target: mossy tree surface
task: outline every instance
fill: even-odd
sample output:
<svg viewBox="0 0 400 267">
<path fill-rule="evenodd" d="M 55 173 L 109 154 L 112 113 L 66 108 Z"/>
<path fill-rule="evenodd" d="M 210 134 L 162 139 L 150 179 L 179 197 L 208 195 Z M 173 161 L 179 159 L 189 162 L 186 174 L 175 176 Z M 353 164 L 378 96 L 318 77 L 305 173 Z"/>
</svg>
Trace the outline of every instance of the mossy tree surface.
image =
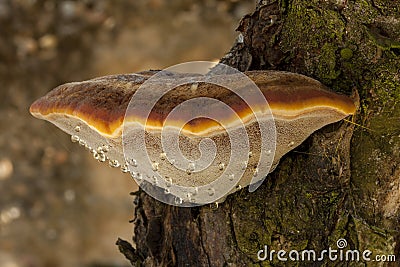
<svg viewBox="0 0 400 267">
<path fill-rule="evenodd" d="M 273 250 L 314 250 L 318 252 L 329 247 L 336 250 L 336 241 L 343 237 L 348 242 L 345 249 L 372 250 L 372 259 L 378 254 L 396 256 L 397 263 L 366 262 L 362 259 L 358 262 L 331 261 L 326 257 L 312 266 L 393 266 L 400 261 L 399 210 L 400 206 L 400 6 L 397 1 L 385 0 L 338 1 L 334 0 L 284 0 L 280 1 L 260 1 L 255 12 L 243 18 L 238 28 L 243 37 L 221 61 L 240 70 L 271 69 L 290 71 L 307 75 L 320 81 L 337 92 L 348 94 L 359 92 L 360 106 L 354 119 L 357 125 L 344 121 L 328 126 L 313 134 L 307 141 L 283 158 L 279 166 L 256 192 L 250 193 L 245 189 L 231 196 L 215 210 L 210 207 L 192 208 L 177 208 L 162 204 L 141 192 L 138 197 L 135 226 L 136 264 L 172 266 L 246 266 L 310 266 L 311 262 L 299 261 L 262 261 L 257 260 L 257 252 L 266 245 Z"/>
</svg>

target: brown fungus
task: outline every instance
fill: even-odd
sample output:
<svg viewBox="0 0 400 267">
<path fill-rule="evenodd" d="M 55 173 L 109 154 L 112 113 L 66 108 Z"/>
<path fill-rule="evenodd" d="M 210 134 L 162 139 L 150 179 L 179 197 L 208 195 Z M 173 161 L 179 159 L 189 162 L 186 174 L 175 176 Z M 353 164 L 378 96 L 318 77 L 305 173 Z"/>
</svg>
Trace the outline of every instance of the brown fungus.
<svg viewBox="0 0 400 267">
<path fill-rule="evenodd" d="M 131 112 L 128 108 L 130 100 L 141 85 L 157 72 L 149 71 L 136 74 L 115 75 L 98 78 L 86 81 L 61 85 L 33 103 L 29 110 L 33 116 L 51 122 L 72 136 L 72 140 L 78 142 L 88 148 L 99 161 L 109 161 L 111 166 L 120 167 L 126 173 L 131 167 L 135 167 L 141 162 L 141 158 L 125 158 L 123 151 L 123 139 L 124 123 L 143 126 L 149 140 L 146 143 L 153 170 L 159 173 L 169 181 L 179 185 L 195 187 L 210 183 L 215 179 L 213 174 L 223 170 L 230 155 L 229 139 L 225 131 L 243 124 L 248 135 L 250 149 L 248 160 L 243 163 L 244 173 L 231 193 L 249 184 L 253 176 L 258 175 L 257 162 L 260 157 L 260 135 L 254 113 L 258 113 L 260 119 L 273 120 L 276 128 L 276 144 L 270 171 L 274 169 L 282 156 L 300 144 L 316 130 L 326 125 L 340 120 L 354 113 L 356 108 L 351 98 L 330 91 L 318 81 L 299 74 L 275 71 L 249 71 L 245 73 L 258 87 L 268 102 L 269 108 L 264 107 L 265 101 L 256 101 L 250 106 L 232 91 L 217 85 L 203 82 L 190 82 L 178 86 L 164 95 L 155 105 L 148 116 L 140 111 L 140 107 Z M 183 174 L 167 157 L 168 151 L 163 151 L 161 143 L 161 133 L 169 114 L 182 102 L 202 97 L 213 98 L 224 103 L 234 111 L 235 116 L 216 105 L 193 105 L 183 113 L 177 115 L 168 125 L 179 128 L 180 149 L 185 157 L 194 162 L 199 156 L 198 146 L 203 138 L 210 138 L 215 143 L 217 151 L 213 164 L 203 171 L 196 172 L 192 162 Z M 198 117 L 186 122 L 185 114 L 192 112 L 199 113 L 198 109 L 213 113 L 213 119 Z M 145 92 L 150 96 L 170 80 L 166 75 L 162 81 Z M 229 75 L 225 76 L 221 75 L 220 79 L 229 80 Z M 248 90 L 245 86 L 239 90 Z M 157 185 L 157 177 L 153 181 Z M 209 189 L 210 194 L 214 191 Z"/>
</svg>

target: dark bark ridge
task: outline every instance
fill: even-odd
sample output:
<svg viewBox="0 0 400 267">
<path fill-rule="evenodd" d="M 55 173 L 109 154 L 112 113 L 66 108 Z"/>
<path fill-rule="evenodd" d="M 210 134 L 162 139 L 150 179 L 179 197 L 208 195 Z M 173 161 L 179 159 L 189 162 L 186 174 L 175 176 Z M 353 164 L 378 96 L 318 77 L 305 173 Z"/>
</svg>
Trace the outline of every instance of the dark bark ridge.
<svg viewBox="0 0 400 267">
<path fill-rule="evenodd" d="M 317 1 L 283 0 L 279 1 L 260 1 L 255 12 L 243 18 L 238 28 L 241 36 L 231 50 L 221 61 L 242 71 L 256 69 L 276 69 L 301 73 L 319 80 L 334 90 L 346 93 L 358 91 L 361 103 L 356 120 L 362 127 L 343 121 L 323 128 L 315 133 L 300 146 L 284 157 L 278 167 L 255 193 L 250 193 L 244 189 L 230 196 L 218 207 L 178 208 L 162 204 L 142 192 L 138 193 L 134 224 L 136 252 L 144 257 L 136 263 L 151 266 L 309 266 L 311 262 L 279 262 L 276 258 L 270 262 L 259 262 L 256 253 L 266 245 L 275 250 L 294 250 L 336 248 L 336 240 L 345 238 L 348 244 L 346 249 L 372 250 L 374 254 L 395 255 L 399 258 L 400 154 L 400 128 L 399 124 L 400 80 L 399 65 L 400 10 L 396 1 Z M 326 258 L 320 262 L 314 262 L 312 266 L 343 266 L 351 263 L 333 262 Z"/>
</svg>

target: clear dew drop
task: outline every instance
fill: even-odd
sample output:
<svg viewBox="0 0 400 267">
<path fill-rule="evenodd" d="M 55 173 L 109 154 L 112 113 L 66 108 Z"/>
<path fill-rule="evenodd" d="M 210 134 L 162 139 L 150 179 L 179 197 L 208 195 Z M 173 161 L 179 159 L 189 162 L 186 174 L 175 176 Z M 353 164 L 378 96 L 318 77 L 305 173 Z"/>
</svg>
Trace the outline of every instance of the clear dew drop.
<svg viewBox="0 0 400 267">
<path fill-rule="evenodd" d="M 249 162 L 245 161 L 242 163 L 242 170 L 246 170 L 248 163 Z"/>
<path fill-rule="evenodd" d="M 79 125 L 75 127 L 74 130 L 76 132 L 80 132 L 81 128 Z"/>
<path fill-rule="evenodd" d="M 152 170 L 154 171 L 158 171 L 159 167 L 159 163 L 157 162 L 153 162 L 152 165 Z"/>
<path fill-rule="evenodd" d="M 170 194 L 171 192 L 170 188 L 165 188 L 164 191 L 165 194 Z"/>
<path fill-rule="evenodd" d="M 100 156 L 99 153 L 98 153 L 95 151 L 93 151 L 92 154 L 93 154 L 93 158 L 96 160 L 99 160 Z"/>
<path fill-rule="evenodd" d="M 156 176 L 152 176 L 152 182 L 154 185 L 158 185 L 158 177 Z"/>
<path fill-rule="evenodd" d="M 164 153 L 160 153 L 160 156 L 159 156 L 161 160 L 165 160 L 167 157 L 166 153 L 162 152 Z"/>
<path fill-rule="evenodd" d="M 272 152 L 272 150 L 267 150 L 266 152 L 269 156 Z"/>
<path fill-rule="evenodd" d="M 242 186 L 241 185 L 237 185 L 236 188 L 236 190 L 241 190 L 242 188 Z"/>
<path fill-rule="evenodd" d="M 109 152 L 109 146 L 107 145 L 104 145 L 97 147 L 97 152 L 100 153 L 105 153 Z"/>
<path fill-rule="evenodd" d="M 136 160 L 132 158 L 128 160 L 128 164 L 134 167 L 137 167 L 138 165 Z"/>
<path fill-rule="evenodd" d="M 100 162 L 104 162 L 108 159 L 107 158 L 104 153 L 98 153 L 99 156 L 98 161 Z"/>
<path fill-rule="evenodd" d="M 219 203 L 217 202 L 213 202 L 215 203 L 210 203 L 210 206 L 211 210 L 217 210 L 219 206 Z"/>
<path fill-rule="evenodd" d="M 183 199 L 179 197 L 175 197 L 175 204 L 179 205 L 183 203 Z"/>
<path fill-rule="evenodd" d="M 292 147 L 294 145 L 294 141 L 292 141 L 287 145 L 290 147 Z"/>
<path fill-rule="evenodd" d="M 72 135 L 71 137 L 71 141 L 74 143 L 77 142 L 81 141 L 80 140 L 79 136 L 75 135 Z"/>
<path fill-rule="evenodd" d="M 218 166 L 219 170 L 221 170 L 221 171 L 225 168 L 225 164 L 224 163 L 220 163 Z"/>
<path fill-rule="evenodd" d="M 192 195 L 194 196 L 198 194 L 198 187 L 195 187 L 193 192 Z"/>
<path fill-rule="evenodd" d="M 234 174 L 230 174 L 228 177 L 229 180 L 232 181 L 234 180 Z"/>
<path fill-rule="evenodd" d="M 190 162 L 187 169 L 186 168 L 186 172 L 188 175 L 192 174 L 195 169 L 195 164 L 194 162 Z"/>
<path fill-rule="evenodd" d="M 119 164 L 118 160 L 110 160 L 109 163 L 110 167 L 111 167 L 115 168 L 120 167 L 120 162 Z"/>
<path fill-rule="evenodd" d="M 79 145 L 82 146 L 87 146 L 86 142 L 82 139 L 79 140 Z"/>
<path fill-rule="evenodd" d="M 186 194 L 186 199 L 190 202 L 192 202 L 192 193 L 188 192 Z"/>
<path fill-rule="evenodd" d="M 259 172 L 258 168 L 255 168 L 253 172 L 253 176 L 256 177 L 257 176 Z"/>
<path fill-rule="evenodd" d="M 143 180 L 143 177 L 140 173 L 132 171 L 130 173 L 132 178 L 135 180 L 137 180 L 139 182 Z"/>
<path fill-rule="evenodd" d="M 173 182 L 171 178 L 166 178 L 166 185 L 167 187 L 171 187 Z"/>
<path fill-rule="evenodd" d="M 239 43 L 243 43 L 244 41 L 244 37 L 242 33 L 240 33 L 237 38 L 237 42 Z"/>
<path fill-rule="evenodd" d="M 127 164 L 125 164 L 121 166 L 121 170 L 124 174 L 125 173 L 129 172 L 129 169 Z"/>
<path fill-rule="evenodd" d="M 208 187 L 207 192 L 209 196 L 213 196 L 215 193 L 215 189 L 213 188 L 209 188 Z"/>
<path fill-rule="evenodd" d="M 270 21 L 271 25 L 275 24 L 277 20 L 278 17 L 275 15 L 271 15 L 270 17 Z"/>
</svg>

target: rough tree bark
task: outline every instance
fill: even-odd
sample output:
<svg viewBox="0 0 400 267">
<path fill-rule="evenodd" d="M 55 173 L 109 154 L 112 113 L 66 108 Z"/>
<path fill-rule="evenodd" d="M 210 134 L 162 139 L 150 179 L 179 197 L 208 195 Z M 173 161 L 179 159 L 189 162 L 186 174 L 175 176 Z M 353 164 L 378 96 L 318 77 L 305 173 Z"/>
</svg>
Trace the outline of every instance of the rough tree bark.
<svg viewBox="0 0 400 267">
<path fill-rule="evenodd" d="M 120 249 L 134 265 L 157 266 L 368 266 L 397 266 L 396 263 L 330 261 L 327 257 L 321 262 L 279 262 L 275 256 L 274 261 L 258 261 L 256 253 L 266 245 L 272 249 L 298 250 L 311 249 L 320 251 L 329 247 L 336 248 L 336 241 L 344 237 L 348 243 L 346 249 L 371 250 L 374 254 L 395 255 L 400 263 L 399 209 L 400 205 L 400 38 L 400 7 L 396 1 L 386 0 L 365 0 L 361 1 L 341 0 L 272 0 L 258 2 L 255 12 L 244 17 L 238 28 L 243 37 L 243 42 L 237 42 L 230 51 L 221 61 L 240 70 L 271 69 L 295 72 L 315 78 L 334 90 L 347 94 L 357 91 L 360 96 L 360 106 L 354 120 L 358 125 L 343 121 L 326 127 L 313 134 L 306 142 L 284 157 L 278 167 L 255 193 L 249 193 L 246 188 L 230 196 L 217 208 L 206 206 L 198 208 L 178 208 L 160 203 L 143 192 L 139 192 L 136 201 L 133 240 L 137 250 L 129 249 L 124 241 L 119 240 Z"/>
</svg>

